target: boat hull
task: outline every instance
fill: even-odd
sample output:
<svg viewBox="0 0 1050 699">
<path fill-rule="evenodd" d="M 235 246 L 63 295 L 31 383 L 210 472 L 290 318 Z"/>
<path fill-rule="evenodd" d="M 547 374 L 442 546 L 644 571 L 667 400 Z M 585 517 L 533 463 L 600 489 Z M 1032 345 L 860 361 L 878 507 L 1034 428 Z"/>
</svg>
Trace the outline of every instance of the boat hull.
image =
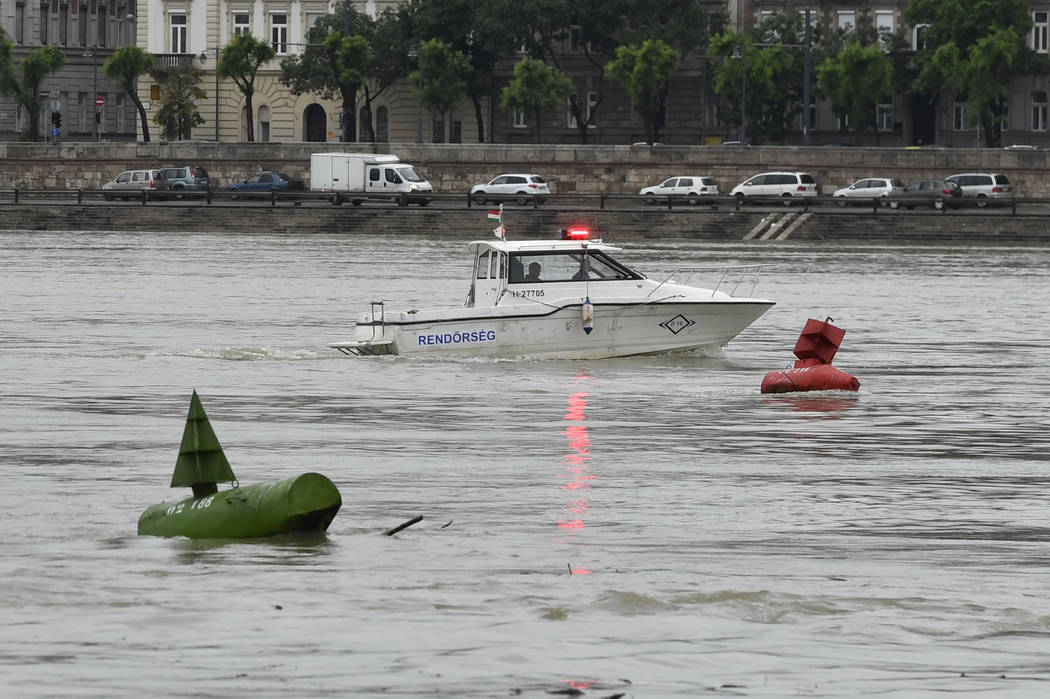
<svg viewBox="0 0 1050 699">
<path fill-rule="evenodd" d="M 167 502 L 151 506 L 144 511 L 138 522 L 138 534 L 168 537 L 183 536 L 196 539 L 211 538 L 245 538 L 264 537 L 294 532 L 325 532 L 342 504 L 340 492 L 327 477 L 317 473 L 307 473 L 287 479 L 240 487 L 175 502 Z"/>
<path fill-rule="evenodd" d="M 526 356 L 542 358 L 587 359 L 687 351 L 725 345 L 775 304 L 764 300 L 730 300 L 723 301 L 686 301 L 643 303 L 594 303 L 593 330 L 585 333 L 582 302 L 566 304 L 556 308 L 529 306 L 518 312 L 506 307 L 497 307 L 501 312 L 486 316 L 453 317 L 359 323 L 358 333 L 368 333 L 368 339 L 332 344 L 333 348 L 348 354 L 393 354 L 413 356 L 466 356 L 477 357 Z"/>
</svg>

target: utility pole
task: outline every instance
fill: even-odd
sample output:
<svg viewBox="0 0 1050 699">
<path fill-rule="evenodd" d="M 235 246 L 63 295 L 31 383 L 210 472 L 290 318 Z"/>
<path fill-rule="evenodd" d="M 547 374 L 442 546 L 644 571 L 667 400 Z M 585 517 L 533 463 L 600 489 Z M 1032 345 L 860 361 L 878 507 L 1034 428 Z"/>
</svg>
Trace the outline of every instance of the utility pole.
<svg viewBox="0 0 1050 699">
<path fill-rule="evenodd" d="M 807 0 L 805 12 L 804 43 L 804 65 L 803 88 L 803 144 L 808 146 L 810 142 L 811 118 L 811 94 L 810 90 L 811 72 L 811 12 L 810 1 Z"/>
</svg>

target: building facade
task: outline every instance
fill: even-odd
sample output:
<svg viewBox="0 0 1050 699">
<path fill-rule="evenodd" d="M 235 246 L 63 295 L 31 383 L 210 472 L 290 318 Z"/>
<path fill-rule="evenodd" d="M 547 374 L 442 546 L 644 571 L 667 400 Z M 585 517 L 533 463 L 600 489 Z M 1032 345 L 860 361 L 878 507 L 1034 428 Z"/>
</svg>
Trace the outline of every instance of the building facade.
<svg viewBox="0 0 1050 699">
<path fill-rule="evenodd" d="M 158 66 L 189 65 L 201 71 L 204 97 L 196 103 L 205 123 L 192 129 L 191 139 L 233 142 L 247 139 L 249 117 L 241 94 L 231 81 L 217 79 L 217 55 L 235 36 L 244 32 L 271 43 L 278 54 L 256 76 L 252 118 L 256 141 L 327 142 L 342 141 L 340 103 L 313 95 L 294 95 L 279 81 L 281 59 L 304 51 L 308 31 L 318 19 L 337 7 L 327 0 L 0 0 L 0 27 L 14 43 L 16 69 L 27 53 L 42 45 L 56 46 L 66 54 L 66 67 L 46 79 L 41 90 L 40 134 L 66 141 L 142 139 L 142 132 L 133 102 L 102 75 L 101 66 L 117 47 L 134 43 L 154 55 Z M 830 106 L 814 97 L 810 111 L 810 132 L 804 135 L 801 120 L 787 137 L 787 145 L 849 142 L 859 145 L 907 145 L 980 146 L 983 136 L 967 117 L 965 101 L 945 92 L 935 95 L 898 95 L 876 108 L 877 132 L 845 136 Z M 730 27 L 743 32 L 778 12 L 810 12 L 812 24 L 834 29 L 855 26 L 861 14 L 869 14 L 879 32 L 900 33 L 914 52 L 922 42 L 922 28 L 905 25 L 906 1 L 720 0 L 710 6 L 725 13 Z M 719 117 L 719 97 L 711 90 L 712 58 L 688 54 L 672 81 L 660 141 L 670 144 L 714 143 L 736 139 L 738 125 L 725 123 Z M 478 142 L 475 104 L 465 99 L 446 118 L 421 108 L 412 87 L 406 84 L 387 90 L 372 103 L 372 118 L 378 142 Z M 589 144 L 620 144 L 644 141 L 644 128 L 623 88 L 588 65 L 570 27 L 560 48 L 559 64 L 597 117 L 586 133 Z M 1017 77 L 1009 87 L 1003 142 L 1050 147 L 1048 124 L 1050 80 L 1045 74 Z M 492 96 L 480 105 L 485 141 L 529 144 L 537 139 L 528 115 L 498 108 L 498 91 L 511 78 L 516 56 L 499 64 Z M 580 143 L 581 135 L 567 105 L 542 114 L 542 136 L 549 143 Z M 1047 54 L 1050 29 L 1050 0 L 1030 1 L 1034 27 L 1027 40 L 1036 53 Z M 0 140 L 19 140 L 27 129 L 26 116 L 9 98 L 0 96 Z M 141 76 L 137 92 L 146 107 L 154 140 L 161 128 L 153 121 L 162 87 L 156 78 Z M 354 8 L 374 16 L 398 0 L 352 0 Z M 61 133 L 53 137 L 49 115 L 53 110 L 63 113 Z"/>
</svg>

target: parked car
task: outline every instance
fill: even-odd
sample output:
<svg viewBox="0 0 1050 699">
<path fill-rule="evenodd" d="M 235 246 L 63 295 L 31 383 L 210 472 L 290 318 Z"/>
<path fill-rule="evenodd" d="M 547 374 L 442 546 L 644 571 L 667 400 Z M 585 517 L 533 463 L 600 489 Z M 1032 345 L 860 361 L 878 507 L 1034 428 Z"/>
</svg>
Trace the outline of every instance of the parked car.
<svg viewBox="0 0 1050 699">
<path fill-rule="evenodd" d="M 164 168 L 165 177 L 174 193 L 176 198 L 182 198 L 185 193 L 207 191 L 211 186 L 211 181 L 207 172 L 203 167 L 194 165 Z"/>
<path fill-rule="evenodd" d="M 540 204 L 545 197 L 551 193 L 549 185 L 543 177 L 535 174 L 501 174 L 487 183 L 475 185 L 470 191 L 470 195 L 474 202 L 483 206 L 487 201 L 499 202 L 513 199 L 523 206 L 535 201 Z"/>
<path fill-rule="evenodd" d="M 226 189 L 233 192 L 254 192 L 299 191 L 304 189 L 304 182 L 300 180 L 295 180 L 283 173 L 269 172 L 261 172 L 243 181 L 229 184 Z"/>
<path fill-rule="evenodd" d="M 815 179 L 811 174 L 803 172 L 768 172 L 755 175 L 732 189 L 730 194 L 740 200 L 759 198 L 781 198 L 784 205 L 790 205 L 796 197 L 818 197 L 819 188 Z"/>
<path fill-rule="evenodd" d="M 660 200 L 665 201 L 670 198 L 683 198 L 694 204 L 699 204 L 701 196 L 713 196 L 719 194 L 718 183 L 710 176 L 677 176 L 669 178 L 657 185 L 643 188 L 639 193 L 645 203 L 653 204 Z"/>
<path fill-rule="evenodd" d="M 889 208 L 896 209 L 902 206 L 912 210 L 917 206 L 930 206 L 939 211 L 947 207 L 959 207 L 962 203 L 962 193 L 958 184 L 954 181 L 940 180 L 923 180 L 911 183 L 900 192 L 893 194 L 889 200 Z"/>
<path fill-rule="evenodd" d="M 132 197 L 140 197 L 144 191 L 155 196 L 160 196 L 169 191 L 170 187 L 162 169 L 147 169 L 143 170 L 130 170 L 122 172 L 112 181 L 103 185 L 103 198 L 109 202 L 118 197 L 125 201 Z"/>
<path fill-rule="evenodd" d="M 887 200 L 891 195 L 903 191 L 905 185 L 899 179 L 891 178 L 866 178 L 857 181 L 846 187 L 838 189 L 833 193 L 833 197 L 839 206 L 846 206 L 850 199 L 861 199 L 864 201 L 856 203 L 872 204 L 872 200 L 877 199 Z"/>
<path fill-rule="evenodd" d="M 963 198 L 976 198 L 976 205 L 982 208 L 992 203 L 1005 204 L 1013 195 L 1012 187 L 1006 175 L 998 173 L 962 173 L 949 176 L 946 180 L 954 182 L 960 186 Z"/>
</svg>

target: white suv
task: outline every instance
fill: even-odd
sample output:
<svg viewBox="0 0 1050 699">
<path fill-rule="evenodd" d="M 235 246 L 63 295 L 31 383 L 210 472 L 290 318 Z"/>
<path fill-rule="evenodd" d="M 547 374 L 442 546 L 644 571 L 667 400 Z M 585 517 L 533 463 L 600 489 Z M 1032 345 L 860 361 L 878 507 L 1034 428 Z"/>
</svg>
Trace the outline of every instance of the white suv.
<svg viewBox="0 0 1050 699">
<path fill-rule="evenodd" d="M 785 206 L 790 205 L 796 197 L 817 197 L 820 190 L 815 179 L 811 174 L 803 172 L 768 172 L 755 175 L 733 188 L 730 194 L 742 202 L 746 199 L 780 197 Z"/>
<path fill-rule="evenodd" d="M 872 200 L 877 199 L 886 200 L 890 195 L 897 194 L 903 191 L 904 185 L 901 180 L 892 178 L 866 178 L 855 182 L 847 187 L 836 190 L 833 194 L 838 206 L 847 206 L 849 198 L 861 198 L 863 204 L 872 204 Z M 880 204 L 885 205 L 884 201 Z"/>
<path fill-rule="evenodd" d="M 977 207 L 985 207 L 992 203 L 999 203 L 1003 204 L 1007 202 L 997 200 L 1009 199 L 1013 197 L 1012 187 L 1006 175 L 998 173 L 963 173 L 950 175 L 946 180 L 958 184 L 964 198 L 976 198 Z"/>
<path fill-rule="evenodd" d="M 522 205 L 526 205 L 534 201 L 541 203 L 546 195 L 551 193 L 550 187 L 544 178 L 535 174 L 501 174 L 487 183 L 476 185 L 470 190 L 470 196 L 475 203 L 483 205 L 488 201 L 500 202 L 507 200 L 513 200 Z"/>
<path fill-rule="evenodd" d="M 639 193 L 645 203 L 650 204 L 656 203 L 659 198 L 664 201 L 670 198 L 687 198 L 691 204 L 699 204 L 701 196 L 711 196 L 719 194 L 718 184 L 714 179 L 708 176 L 677 176 L 672 177 L 657 185 L 643 188 Z"/>
</svg>

